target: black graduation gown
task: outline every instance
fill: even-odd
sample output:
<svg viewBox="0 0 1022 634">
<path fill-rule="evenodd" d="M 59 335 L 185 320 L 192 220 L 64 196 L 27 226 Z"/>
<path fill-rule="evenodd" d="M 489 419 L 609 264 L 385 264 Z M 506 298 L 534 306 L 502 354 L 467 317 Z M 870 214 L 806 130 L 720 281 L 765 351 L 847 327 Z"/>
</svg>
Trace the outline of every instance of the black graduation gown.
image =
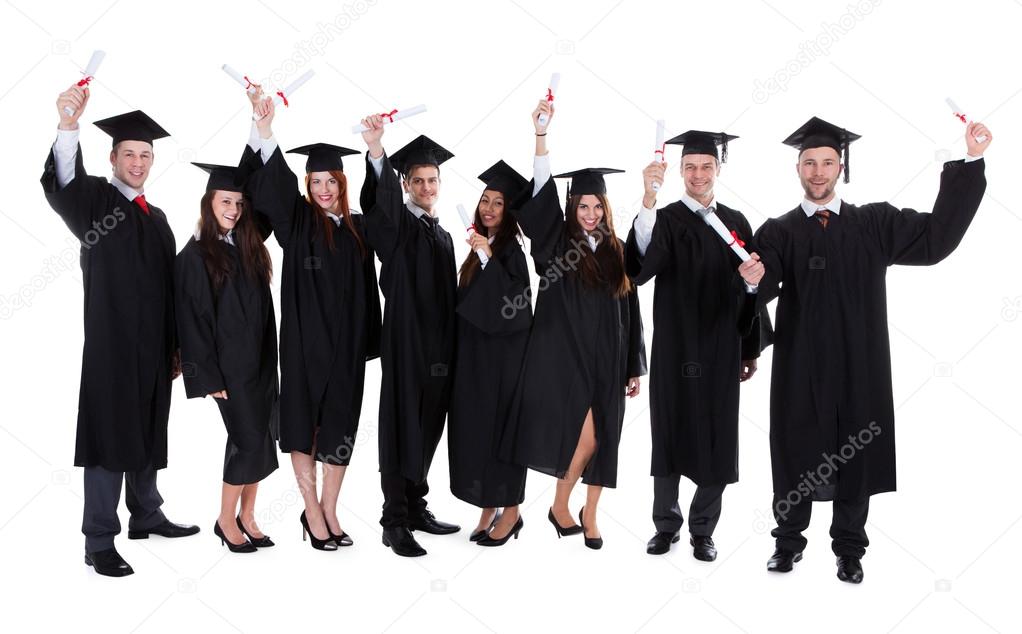
<svg viewBox="0 0 1022 634">
<path fill-rule="evenodd" d="M 214 292 L 196 239 L 190 239 L 175 260 L 175 304 L 184 385 L 187 398 L 200 398 L 226 389 L 229 399 L 214 399 L 220 410 L 228 435 L 224 458 L 223 481 L 233 485 L 257 483 L 278 467 L 275 450 L 278 416 L 278 399 L 276 325 L 269 285 L 253 279 L 243 271 L 238 248 L 223 241 L 219 246 L 230 254 L 233 267 L 232 273 L 218 292 Z"/>
<path fill-rule="evenodd" d="M 530 302 L 520 309 L 513 308 L 514 298 L 521 297 L 528 302 L 530 285 L 528 264 L 523 250 L 516 240 L 491 257 L 484 269 L 478 269 L 468 286 L 458 288 L 457 325 L 458 340 L 456 368 L 449 417 L 448 441 L 451 491 L 459 499 L 482 508 L 513 506 L 524 501 L 526 471 L 524 467 L 499 460 L 498 453 L 500 434 L 512 403 L 524 356 L 532 319 Z"/>
<path fill-rule="evenodd" d="M 704 220 L 679 201 L 658 210 L 652 236 L 644 257 L 638 252 L 634 228 L 629 234 L 626 248 L 628 272 L 640 286 L 657 276 L 654 294 L 654 329 L 650 365 L 650 397 L 653 476 L 684 475 L 699 485 L 722 485 L 738 481 L 739 373 L 741 361 L 760 357 L 760 328 L 755 296 L 746 292 L 744 282 L 736 270 L 741 260 Z M 752 231 L 747 219 L 739 212 L 718 203 L 716 214 L 729 231 L 735 231 L 750 252 L 756 250 L 751 243 Z"/>
<path fill-rule="evenodd" d="M 842 202 L 840 214 L 831 214 L 826 230 L 799 207 L 780 217 L 768 220 L 756 233 L 756 243 L 766 270 L 757 295 L 762 303 L 778 296 L 771 390 L 771 456 L 774 494 L 784 497 L 792 493 L 817 499 L 857 500 L 896 489 L 894 416 L 885 281 L 887 268 L 893 264 L 930 265 L 940 262 L 957 247 L 977 210 L 986 188 L 983 159 L 970 163 L 946 162 L 932 214 L 898 209 L 886 202 L 857 206 Z M 834 491 L 814 490 L 810 483 L 827 475 Z"/>
<path fill-rule="evenodd" d="M 386 299 L 381 342 L 382 379 L 379 409 L 379 465 L 382 474 L 398 474 L 415 482 L 424 481 L 442 433 L 449 400 L 455 351 L 456 266 L 451 235 L 440 226 L 435 226 L 435 235 L 404 203 L 401 185 L 388 157 L 384 157 L 381 175 L 378 179 L 366 153 L 366 178 L 361 194 L 361 203 L 366 215 L 367 238 L 381 260 L 380 287 Z"/>
<path fill-rule="evenodd" d="M 579 249 L 590 249 L 588 242 L 569 239 L 554 180 L 547 181 L 538 194 L 513 211 L 531 244 L 531 253 L 540 279 L 534 321 L 512 411 L 501 441 L 501 458 L 559 478 L 565 475 L 576 448 L 587 411 L 593 409 L 597 450 L 582 475 L 585 484 L 616 487 L 618 449 L 625 411 L 627 379 L 646 374 L 645 351 L 637 293 L 633 290 L 626 298 L 615 298 L 606 291 L 589 288 L 569 271 Z"/>
<path fill-rule="evenodd" d="M 47 159 L 41 181 L 47 201 L 81 243 L 80 255 L 84 292 L 84 339 L 74 466 L 103 468 L 117 472 L 136 471 L 149 467 L 163 469 L 167 463 L 167 433 L 172 381 L 171 357 L 176 349 L 173 298 L 173 262 L 176 250 L 174 237 L 163 211 L 150 202 L 148 215 L 104 179 L 86 174 L 79 145 L 76 155 L 75 178 L 62 189 L 58 187 L 53 152 Z"/>
<path fill-rule="evenodd" d="M 332 224 L 334 248 L 331 252 L 326 240 L 320 215 L 299 192 L 297 180 L 278 147 L 266 164 L 251 173 L 244 188 L 256 211 L 268 220 L 282 249 L 280 362 L 281 376 L 280 413 L 280 450 L 312 454 L 314 441 L 316 461 L 348 466 L 356 439 L 362 404 L 366 361 L 378 357 L 380 309 L 373 252 L 363 238 L 367 253 L 364 258 L 346 223 Z M 356 230 L 365 233 L 362 214 L 351 214 Z"/>
</svg>

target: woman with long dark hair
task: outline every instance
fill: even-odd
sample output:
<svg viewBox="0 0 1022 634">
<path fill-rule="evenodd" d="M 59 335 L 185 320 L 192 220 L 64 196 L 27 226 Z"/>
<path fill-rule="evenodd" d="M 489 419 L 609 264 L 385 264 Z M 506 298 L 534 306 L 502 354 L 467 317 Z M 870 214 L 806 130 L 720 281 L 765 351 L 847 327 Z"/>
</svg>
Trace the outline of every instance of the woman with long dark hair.
<svg viewBox="0 0 1022 634">
<path fill-rule="evenodd" d="M 233 552 L 254 552 L 256 548 L 272 546 L 274 542 L 260 531 L 253 516 L 258 483 L 278 467 L 275 448 L 278 395 L 275 315 L 269 285 L 273 266 L 263 243 L 270 231 L 262 231 L 244 201 L 237 167 L 194 163 L 209 173 L 206 191 L 200 202 L 200 217 L 195 235 L 178 254 L 175 263 L 175 308 L 185 389 L 189 398 L 212 396 L 219 409 L 228 433 L 224 462 L 220 513 L 213 532 Z"/>
<path fill-rule="evenodd" d="M 559 536 L 584 533 L 586 546 L 598 550 L 603 542 L 596 524 L 597 503 L 604 487 L 616 487 L 617 458 L 626 398 L 639 394 L 639 377 L 646 373 L 645 354 L 637 295 L 625 271 L 623 243 L 616 236 L 603 174 L 622 171 L 602 168 L 588 169 L 557 175 L 571 179 L 564 212 L 551 176 L 546 145 L 547 126 L 538 122 L 542 113 L 552 118 L 553 105 L 543 100 L 532 114 L 536 137 L 535 175 L 531 199 L 512 210 L 531 243 L 531 253 L 540 277 L 535 315 L 515 402 L 501 444 L 501 457 L 558 478 L 555 499 L 547 516 Z M 567 502 L 579 477 L 588 485 L 586 504 L 578 514 L 581 526 L 575 525 Z"/>
<path fill-rule="evenodd" d="M 524 523 L 517 507 L 524 500 L 525 468 L 499 459 L 497 455 L 499 435 L 514 395 L 532 321 L 528 264 L 521 243 L 521 233 L 509 209 L 513 198 L 528 185 L 528 181 L 503 161 L 499 161 L 479 176 L 485 185 L 474 214 L 474 230 L 466 241 L 471 250 L 461 267 L 457 303 L 457 353 L 453 389 L 448 419 L 448 438 L 451 490 L 456 497 L 482 509 L 480 519 L 469 539 L 482 546 L 500 546 L 519 533 Z"/>
<path fill-rule="evenodd" d="M 251 97 L 258 121 L 261 166 L 248 179 L 246 189 L 256 211 L 267 218 L 283 251 L 281 303 L 281 399 L 280 450 L 289 454 L 305 508 L 300 518 L 304 535 L 310 535 L 313 548 L 327 551 L 354 543 L 342 529 L 335 511 L 341 486 L 355 444 L 362 403 L 366 361 L 379 355 L 380 310 L 374 254 L 365 240 L 362 215 L 348 206 L 348 181 L 343 171 L 342 156 L 358 152 L 326 144 L 312 144 L 289 151 L 307 156 L 304 195 L 299 191 L 297 178 L 286 163 L 272 135 L 273 100 Z M 322 491 L 318 495 L 316 462 L 322 463 Z"/>
</svg>

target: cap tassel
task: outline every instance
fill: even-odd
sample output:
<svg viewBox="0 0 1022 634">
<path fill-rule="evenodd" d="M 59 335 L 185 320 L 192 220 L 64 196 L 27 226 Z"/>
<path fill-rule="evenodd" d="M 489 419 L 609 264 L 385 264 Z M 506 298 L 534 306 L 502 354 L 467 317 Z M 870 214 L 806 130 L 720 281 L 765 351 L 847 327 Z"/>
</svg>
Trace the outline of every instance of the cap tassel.
<svg viewBox="0 0 1022 634">
<path fill-rule="evenodd" d="M 727 135 L 722 132 L 721 135 L 722 139 L 721 148 L 721 162 L 726 164 L 727 160 L 728 146 L 728 142 Z"/>
<path fill-rule="evenodd" d="M 849 144 L 847 140 L 843 144 L 844 177 L 844 183 L 850 183 L 850 174 L 849 151 Z"/>
</svg>

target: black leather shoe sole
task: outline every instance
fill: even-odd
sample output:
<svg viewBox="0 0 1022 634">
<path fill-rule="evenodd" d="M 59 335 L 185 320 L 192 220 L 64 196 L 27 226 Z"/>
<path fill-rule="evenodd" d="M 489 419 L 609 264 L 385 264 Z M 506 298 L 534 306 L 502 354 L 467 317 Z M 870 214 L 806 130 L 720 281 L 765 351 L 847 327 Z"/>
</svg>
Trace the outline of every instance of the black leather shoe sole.
<svg viewBox="0 0 1022 634">
<path fill-rule="evenodd" d="M 460 526 L 445 527 L 441 527 L 425 525 L 409 524 L 408 526 L 409 530 L 423 532 L 428 534 L 441 535 L 453 534 L 460 531 Z"/>
<path fill-rule="evenodd" d="M 652 555 L 660 555 L 668 553 L 671 549 L 671 545 L 680 541 L 680 535 L 675 534 L 668 544 L 658 539 L 657 544 L 647 543 L 646 553 Z"/>
<path fill-rule="evenodd" d="M 128 530 L 128 539 L 134 540 L 147 539 L 152 535 L 156 535 L 166 538 L 176 538 L 190 536 L 199 533 L 199 529 L 196 525 L 187 529 L 175 530 L 172 532 L 165 532 L 160 529 L 138 530 Z"/>
<path fill-rule="evenodd" d="M 382 538 L 382 544 L 386 547 L 390 548 L 396 555 L 404 557 L 415 557 L 427 555 L 427 551 L 420 546 L 417 550 L 405 549 L 397 545 L 393 545 L 384 534 Z"/>
</svg>

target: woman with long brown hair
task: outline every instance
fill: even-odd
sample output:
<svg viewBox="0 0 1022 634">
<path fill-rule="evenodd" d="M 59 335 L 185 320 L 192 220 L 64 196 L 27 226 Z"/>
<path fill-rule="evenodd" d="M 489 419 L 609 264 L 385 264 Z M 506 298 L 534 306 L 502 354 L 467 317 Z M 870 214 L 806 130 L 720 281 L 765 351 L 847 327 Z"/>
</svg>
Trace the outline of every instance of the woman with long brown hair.
<svg viewBox="0 0 1022 634">
<path fill-rule="evenodd" d="M 616 236 L 603 174 L 622 171 L 602 168 L 580 170 L 557 176 L 571 178 L 566 206 L 563 212 L 550 171 L 546 143 L 547 125 L 540 124 L 540 115 L 553 116 L 553 105 L 543 100 L 532 114 L 536 137 L 535 174 L 531 198 L 512 211 L 531 243 L 531 253 L 540 277 L 534 322 L 513 408 L 501 442 L 501 457 L 558 478 L 555 497 L 547 517 L 560 536 L 584 533 L 586 547 L 599 549 L 603 542 L 596 524 L 597 503 L 604 487 L 616 487 L 617 457 L 626 399 L 639 393 L 639 376 L 646 373 L 645 354 L 637 295 L 624 269 L 623 244 Z M 588 486 L 586 504 L 578 514 L 581 526 L 576 525 L 568 506 L 570 494 L 580 476 Z"/>
<path fill-rule="evenodd" d="M 188 398 L 211 396 L 219 407 L 228 435 L 224 461 L 220 514 L 214 526 L 214 534 L 233 552 L 252 552 L 274 544 L 256 525 L 254 511 L 258 483 L 278 467 L 274 444 L 278 398 L 276 332 L 274 311 L 269 285 L 272 272 L 271 259 L 263 243 L 269 235 L 245 205 L 237 167 L 194 163 L 209 174 L 206 191 L 200 202 L 200 218 L 195 235 L 178 254 L 175 263 L 175 308 L 184 382 Z"/>
<path fill-rule="evenodd" d="M 289 454 L 305 508 L 299 519 L 314 548 L 325 551 L 352 545 L 352 539 L 342 530 L 336 512 L 341 485 L 354 448 L 362 404 L 366 361 L 379 355 L 380 310 L 374 254 L 365 240 L 363 216 L 348 205 L 348 183 L 343 170 L 342 156 L 358 152 L 326 144 L 307 145 L 290 151 L 307 156 L 304 195 L 299 191 L 296 176 L 288 166 L 272 135 L 273 102 L 257 93 L 251 97 L 258 121 L 260 163 L 265 163 L 248 178 L 246 189 L 256 211 L 268 219 L 283 250 L 280 362 L 281 368 L 281 395 L 280 450 Z M 322 491 L 318 495 L 316 462 L 322 463 Z"/>
<path fill-rule="evenodd" d="M 509 209 L 513 198 L 528 186 L 528 181 L 502 160 L 478 176 L 485 184 L 474 214 L 474 230 L 467 240 L 471 250 L 461 267 L 457 306 L 457 353 L 453 388 L 448 419 L 448 441 L 451 491 L 458 498 L 482 509 L 480 519 L 469 539 L 482 546 L 502 546 L 512 536 L 516 538 L 524 523 L 517 507 L 524 500 L 525 468 L 499 459 L 497 455 L 499 435 L 514 395 L 532 321 L 528 264 L 521 243 L 521 233 Z M 522 308 L 514 308 L 515 298 L 521 298 Z"/>
</svg>

